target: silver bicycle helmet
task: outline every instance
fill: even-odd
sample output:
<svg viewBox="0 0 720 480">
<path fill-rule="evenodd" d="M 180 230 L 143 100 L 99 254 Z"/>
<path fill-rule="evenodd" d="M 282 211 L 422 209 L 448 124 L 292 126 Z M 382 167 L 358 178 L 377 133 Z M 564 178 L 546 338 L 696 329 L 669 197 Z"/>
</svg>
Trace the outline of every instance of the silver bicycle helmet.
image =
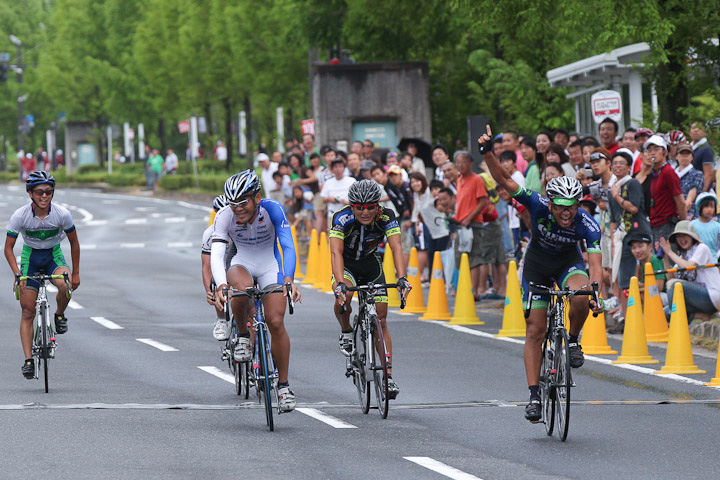
<svg viewBox="0 0 720 480">
<path fill-rule="evenodd" d="M 559 205 L 572 205 L 575 201 L 579 201 L 582 197 L 583 189 L 581 184 L 577 179 L 566 176 L 560 176 L 550 180 L 546 186 L 546 194 L 553 202 Z"/>
<path fill-rule="evenodd" d="M 227 205 L 227 202 L 224 195 L 220 195 L 216 197 L 215 198 L 213 202 L 213 207 L 216 212 L 218 211 Z"/>
<path fill-rule="evenodd" d="M 249 169 L 233 175 L 226 180 L 224 187 L 224 192 L 225 200 L 231 202 L 237 201 L 244 196 L 256 194 L 260 189 L 260 182 L 258 177 L 253 170 L 249 170 Z"/>
<path fill-rule="evenodd" d="M 378 203 L 381 197 L 381 194 L 379 186 L 374 180 L 364 179 L 351 184 L 348 194 L 348 199 L 351 204 L 365 204 Z"/>
<path fill-rule="evenodd" d="M 56 183 L 54 177 L 48 173 L 44 171 L 32 171 L 28 176 L 26 180 L 26 191 L 30 191 L 37 186 L 43 184 L 48 184 L 54 188 Z"/>
</svg>

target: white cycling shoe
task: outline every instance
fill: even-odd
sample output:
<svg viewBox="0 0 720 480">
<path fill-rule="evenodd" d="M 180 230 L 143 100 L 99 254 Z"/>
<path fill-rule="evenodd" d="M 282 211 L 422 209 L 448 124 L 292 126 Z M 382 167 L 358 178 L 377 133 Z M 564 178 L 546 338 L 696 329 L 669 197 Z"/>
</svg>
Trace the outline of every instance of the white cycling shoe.
<svg viewBox="0 0 720 480">
<path fill-rule="evenodd" d="M 220 341 L 224 341 L 228 339 L 230 334 L 230 322 L 224 320 L 226 319 L 218 318 L 214 326 L 213 332 L 213 336 L 216 340 Z"/>
<path fill-rule="evenodd" d="M 296 405 L 295 395 L 290 389 L 289 387 L 283 387 L 278 389 L 278 396 L 279 400 L 278 404 L 280 411 L 285 412 L 290 412 L 294 410 Z"/>
<path fill-rule="evenodd" d="M 240 362 L 247 362 L 251 361 L 251 354 L 250 337 L 238 337 L 237 342 L 234 349 L 234 354 L 233 354 L 235 361 Z"/>
</svg>

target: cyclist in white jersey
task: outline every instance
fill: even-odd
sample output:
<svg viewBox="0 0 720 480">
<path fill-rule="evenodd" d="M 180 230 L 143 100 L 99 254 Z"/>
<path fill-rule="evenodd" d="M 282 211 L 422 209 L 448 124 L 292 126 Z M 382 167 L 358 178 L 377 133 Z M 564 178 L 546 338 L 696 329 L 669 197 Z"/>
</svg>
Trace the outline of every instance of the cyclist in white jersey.
<svg viewBox="0 0 720 480">
<path fill-rule="evenodd" d="M 227 300 L 222 290 L 229 285 L 239 291 L 256 284 L 262 289 L 272 285 L 291 284 L 291 292 L 284 292 L 296 302 L 300 301 L 301 295 L 294 283 L 296 256 L 289 223 L 281 203 L 270 199 L 261 199 L 259 178 L 250 169 L 229 177 L 225 184 L 225 195 L 228 205 L 216 213 L 212 237 L 211 258 L 212 274 L 216 284 L 216 303 L 220 309 Z M 272 294 L 266 296 L 263 301 L 265 319 L 272 337 L 271 349 L 279 375 L 278 396 L 280 410 L 291 411 L 295 408 L 295 396 L 289 387 L 288 377 L 290 340 L 284 325 L 286 302 L 282 295 Z M 234 316 L 239 319 L 237 326 L 240 337 L 234 351 L 234 358 L 240 362 L 251 360 L 251 351 L 249 333 L 245 322 L 251 307 L 246 297 L 233 299 L 231 305 Z M 233 242 L 238 252 L 232 257 L 230 268 L 226 271 L 224 261 L 226 246 Z"/>
<path fill-rule="evenodd" d="M 55 179 L 45 171 L 33 171 L 28 175 L 26 186 L 31 202 L 21 207 L 14 212 L 8 224 L 4 253 L 10 267 L 15 275 L 30 276 L 40 273 L 61 275 L 68 272 L 72 290 L 77 289 L 80 283 L 79 268 L 80 247 L 75 228 L 70 212 L 65 208 L 56 204 L 51 204 L 55 186 Z M 22 367 L 22 373 L 27 379 L 32 379 L 34 374 L 34 362 L 31 351 L 33 332 L 33 320 L 35 316 L 35 302 L 37 298 L 39 283 L 33 280 L 20 283 L 20 302 L 22 311 L 21 318 L 20 333 L 23 350 L 26 359 Z M 69 301 L 63 280 L 52 280 L 59 290 L 56 297 L 57 308 L 54 318 L 56 334 L 64 334 L 68 331 L 67 320 L 64 313 Z M 60 246 L 61 242 L 66 236 L 71 244 L 72 274 L 69 270 Z M 24 244 L 19 268 L 13 250 L 19 234 L 23 236 Z"/>
</svg>

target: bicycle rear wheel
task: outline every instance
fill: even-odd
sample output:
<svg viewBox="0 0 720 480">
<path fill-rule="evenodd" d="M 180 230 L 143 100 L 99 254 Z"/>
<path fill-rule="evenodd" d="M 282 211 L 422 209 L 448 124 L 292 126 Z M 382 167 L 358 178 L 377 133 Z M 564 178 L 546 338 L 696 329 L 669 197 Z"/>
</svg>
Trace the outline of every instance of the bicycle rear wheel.
<svg viewBox="0 0 720 480">
<path fill-rule="evenodd" d="M 541 369 L 540 386 L 542 400 L 543 416 L 546 432 L 549 437 L 554 432 L 555 413 L 555 406 L 554 383 L 553 364 L 552 357 L 554 353 L 546 341 L 543 346 L 543 353 Z"/>
<path fill-rule="evenodd" d="M 262 395 L 265 405 L 266 421 L 270 431 L 274 431 L 274 426 L 272 408 L 271 387 L 271 383 L 269 367 L 268 348 L 266 335 L 267 333 L 264 328 L 258 328 L 258 334 L 259 340 L 258 344 L 260 349 L 260 363 L 259 368 L 261 377 L 257 381 L 262 384 Z"/>
<path fill-rule="evenodd" d="M 371 318 L 372 337 L 375 348 L 368 349 L 372 352 L 373 357 L 370 364 L 373 371 L 376 398 L 382 419 L 387 418 L 389 406 L 387 363 L 387 357 L 383 333 L 379 318 L 376 315 Z"/>
<path fill-rule="evenodd" d="M 555 368 L 557 372 L 555 386 L 556 410 L 558 429 L 558 433 L 562 441 L 566 440 L 569 426 L 571 389 L 572 381 L 569 360 L 569 345 L 567 332 L 563 330 L 555 336 Z"/>
<path fill-rule="evenodd" d="M 358 393 L 358 397 L 362 412 L 366 415 L 369 411 L 370 405 L 370 387 L 366 375 L 366 371 L 368 347 L 366 339 L 366 334 L 362 322 L 356 319 L 356 327 L 354 331 L 354 354 L 351 360 L 354 371 L 354 382 Z M 374 347 L 369 346 L 371 350 Z"/>
<path fill-rule="evenodd" d="M 45 393 L 49 392 L 48 364 L 49 352 L 49 319 L 47 315 L 47 305 L 41 305 L 40 310 L 39 317 L 42 323 L 40 328 L 41 330 L 41 335 L 40 358 L 43 364 Z"/>
<path fill-rule="evenodd" d="M 250 388 L 250 380 L 249 382 L 250 374 L 250 362 L 243 362 L 238 365 L 240 372 L 240 379 L 242 386 L 242 390 L 244 393 L 244 397 L 246 400 L 249 398 Z"/>
</svg>

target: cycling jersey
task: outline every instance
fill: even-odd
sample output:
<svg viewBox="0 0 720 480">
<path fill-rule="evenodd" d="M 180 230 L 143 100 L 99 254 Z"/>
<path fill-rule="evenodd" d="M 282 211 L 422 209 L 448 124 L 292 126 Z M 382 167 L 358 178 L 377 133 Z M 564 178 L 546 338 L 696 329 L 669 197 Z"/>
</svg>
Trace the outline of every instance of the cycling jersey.
<svg viewBox="0 0 720 480">
<path fill-rule="evenodd" d="M 51 203 L 47 215 L 41 219 L 35 215 L 33 203 L 29 203 L 14 211 L 7 226 L 7 235 L 14 238 L 22 234 L 25 245 L 33 249 L 50 249 L 61 243 L 66 234 L 74 231 L 75 227 L 70 213 L 65 207 Z"/>
<path fill-rule="evenodd" d="M 561 228 L 557 223 L 548 205 L 549 199 L 541 196 L 536 192 L 521 187 L 511 196 L 527 208 L 531 218 L 532 237 L 530 245 L 537 248 L 544 254 L 555 256 L 575 252 L 581 252 L 577 241 L 585 240 L 588 253 L 601 253 L 600 245 L 601 237 L 600 227 L 591 215 L 585 210 L 579 207 L 571 228 Z"/>
<path fill-rule="evenodd" d="M 263 199 L 259 202 L 257 215 L 252 223 L 240 224 L 231 208 L 227 206 L 217 212 L 213 226 L 211 254 L 211 265 L 213 277 L 217 285 L 227 284 L 227 276 L 223 259 L 227 244 L 231 242 L 236 246 L 237 252 L 231 262 L 231 266 L 242 265 L 257 281 L 261 289 L 272 283 L 283 283 L 285 277 L 294 277 L 296 262 L 296 255 L 289 223 L 281 203 L 271 199 Z"/>
<path fill-rule="evenodd" d="M 350 206 L 345 206 L 334 214 L 332 218 L 332 223 L 329 235 L 330 238 L 341 238 L 344 242 L 343 257 L 350 259 L 358 260 L 367 257 L 375 252 L 379 243 L 386 237 L 401 234 L 399 224 L 393 211 L 379 206 L 376 217 L 370 225 L 366 226 L 357 221 Z"/>
</svg>

